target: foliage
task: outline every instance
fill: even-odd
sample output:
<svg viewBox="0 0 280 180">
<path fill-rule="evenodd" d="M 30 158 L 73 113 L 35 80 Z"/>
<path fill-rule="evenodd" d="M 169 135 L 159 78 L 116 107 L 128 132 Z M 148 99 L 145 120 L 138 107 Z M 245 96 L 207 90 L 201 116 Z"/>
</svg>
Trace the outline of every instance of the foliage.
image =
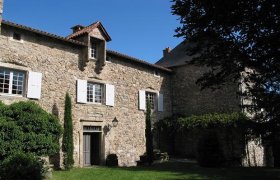
<svg viewBox="0 0 280 180">
<path fill-rule="evenodd" d="M 153 162 L 153 139 L 151 125 L 151 106 L 149 101 L 147 102 L 146 119 L 146 128 L 145 132 L 146 140 L 146 147 L 147 161 L 150 166 Z"/>
<path fill-rule="evenodd" d="M 65 102 L 64 121 L 64 132 L 63 136 L 62 149 L 64 153 L 64 163 L 65 169 L 70 169 L 72 168 L 74 163 L 73 154 L 73 147 L 74 149 L 73 140 L 73 130 L 72 111 L 72 107 L 71 98 L 69 94 L 67 93 L 65 97 Z"/>
<path fill-rule="evenodd" d="M 220 144 L 218 140 L 217 135 L 214 131 L 211 132 L 206 134 L 202 137 L 200 139 L 198 143 L 197 150 L 197 154 L 196 158 L 198 162 L 199 165 L 203 167 L 220 167 L 224 160 L 223 155 Z"/>
<path fill-rule="evenodd" d="M 194 115 L 189 117 L 183 118 L 179 118 L 177 123 L 181 126 L 180 127 L 189 129 L 194 128 L 210 128 L 229 127 L 244 127 L 249 125 L 247 124 L 251 122 L 249 120 L 244 114 L 235 112 L 233 113 L 222 113 L 218 114 L 218 113 L 199 115 Z"/>
<path fill-rule="evenodd" d="M 1 165 L 0 175 L 0 179 L 5 180 L 12 180 L 10 179 L 17 180 L 42 180 L 44 177 L 46 170 L 44 167 L 44 161 L 40 160 L 33 155 L 35 154 L 28 153 L 24 153 L 20 152 L 22 153 L 16 153 L 12 155 L 5 159 Z"/>
<path fill-rule="evenodd" d="M 224 163 L 221 165 L 232 166 L 230 165 L 239 166 L 240 164 L 240 160 L 244 154 L 243 153 L 244 146 L 243 142 L 245 139 L 240 139 L 236 145 L 233 141 L 236 137 L 236 133 L 242 137 L 249 132 L 251 127 L 254 123 L 243 114 L 234 112 L 232 113 L 218 113 L 199 115 L 195 115 L 188 117 L 175 117 L 167 118 L 156 123 L 155 128 L 163 133 L 161 134 L 168 134 L 168 136 L 172 136 L 177 142 L 168 142 L 170 147 L 172 144 L 170 143 L 178 144 L 178 142 L 182 143 L 180 139 L 196 137 L 192 142 L 195 142 L 195 146 L 203 147 L 206 146 L 211 149 L 211 144 L 219 144 L 219 147 L 215 150 L 219 150 L 221 155 L 223 151 L 227 151 L 225 157 L 221 156 L 221 162 L 217 162 L 210 160 L 216 156 L 215 152 L 209 155 L 210 151 L 208 152 L 209 158 L 204 161 L 208 160 L 215 164 Z M 219 139 L 212 138 L 207 142 L 209 140 L 204 141 L 206 133 L 206 140 L 209 133 L 215 134 L 225 139 L 214 142 Z M 197 156 L 198 159 L 202 157 L 204 152 L 201 148 L 200 154 L 190 153 L 185 156 L 192 157 Z M 180 150 L 176 149 L 179 146 L 174 146 L 174 152 L 180 152 Z M 197 145 L 196 145 L 197 139 L 199 140 Z M 207 152 L 204 153 L 207 155 Z M 188 145 L 184 145 L 185 147 Z"/>
<path fill-rule="evenodd" d="M 216 113 L 200 115 L 193 115 L 189 117 L 182 117 L 176 118 L 174 117 L 170 118 L 166 118 L 155 123 L 156 130 L 157 129 L 162 129 L 167 131 L 168 133 L 173 134 L 182 129 L 206 128 L 210 128 L 231 127 L 242 127 L 246 128 L 250 126 L 248 125 L 253 123 L 242 113 L 232 112 L 234 113 Z"/>
<path fill-rule="evenodd" d="M 210 69 L 196 82 L 203 88 L 218 88 L 229 82 L 241 82 L 248 87 L 241 93 L 244 99 L 253 101 L 249 104 L 244 104 L 244 108 L 255 115 L 254 117 L 258 124 L 256 133 L 260 134 L 274 144 L 279 144 L 278 133 L 280 130 L 280 65 L 280 53 L 279 49 L 280 39 L 280 2 L 275 0 L 244 0 L 228 1 L 218 0 L 214 1 L 208 0 L 195 1 L 191 0 L 173 0 L 172 12 L 180 17 L 181 26 L 176 31 L 178 37 L 184 37 L 188 43 L 192 43 L 192 48 L 188 49 L 188 53 L 199 55 L 190 63 L 206 66 Z M 280 162 L 280 157 L 278 163 Z"/>
<path fill-rule="evenodd" d="M 118 158 L 116 154 L 109 154 L 108 156 L 107 154 L 106 161 L 106 166 L 112 167 L 113 166 L 118 166 Z"/>
<path fill-rule="evenodd" d="M 32 153 L 38 156 L 42 156 L 49 155 L 56 153 L 59 149 L 59 145 L 57 142 L 61 134 L 62 129 L 59 123 L 57 118 L 50 114 L 46 112 L 36 104 L 30 101 L 25 102 L 19 102 L 12 104 L 8 106 L 1 104 L 0 107 L 0 143 L 1 147 L 0 152 L 0 160 L 2 160 L 18 151 Z"/>
</svg>

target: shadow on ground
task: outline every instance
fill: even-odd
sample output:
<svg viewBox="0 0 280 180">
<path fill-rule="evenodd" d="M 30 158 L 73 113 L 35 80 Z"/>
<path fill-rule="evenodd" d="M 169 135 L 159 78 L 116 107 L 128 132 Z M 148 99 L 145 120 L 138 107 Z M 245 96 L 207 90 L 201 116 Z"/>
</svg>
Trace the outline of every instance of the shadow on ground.
<svg viewBox="0 0 280 180">
<path fill-rule="evenodd" d="M 280 169 L 274 168 L 252 167 L 247 167 L 225 168 L 204 168 L 199 166 L 195 163 L 177 162 L 165 162 L 167 163 L 155 164 L 151 166 L 136 167 L 132 167 L 118 168 L 119 169 L 128 171 L 143 172 L 143 173 L 152 171 L 155 172 L 164 172 L 173 173 L 176 177 L 175 179 L 229 179 L 260 180 L 269 180 L 280 179 Z M 168 179 L 173 179 L 175 178 L 165 178 Z"/>
</svg>

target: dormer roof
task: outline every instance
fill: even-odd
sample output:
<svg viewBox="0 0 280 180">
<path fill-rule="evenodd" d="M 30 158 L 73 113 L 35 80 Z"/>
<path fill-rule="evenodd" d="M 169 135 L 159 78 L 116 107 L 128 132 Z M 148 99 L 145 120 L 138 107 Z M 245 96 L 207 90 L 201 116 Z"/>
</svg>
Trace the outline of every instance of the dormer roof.
<svg viewBox="0 0 280 180">
<path fill-rule="evenodd" d="M 77 37 L 82 35 L 91 33 L 94 29 L 98 28 L 102 33 L 104 37 L 107 42 L 112 40 L 111 39 L 111 38 L 104 27 L 100 21 L 98 21 L 86 27 L 82 28 L 80 28 L 82 29 L 78 31 L 74 33 L 73 33 L 66 37 L 68 39 L 73 39 Z M 84 27 L 82 26 L 80 25 L 80 27 Z"/>
</svg>

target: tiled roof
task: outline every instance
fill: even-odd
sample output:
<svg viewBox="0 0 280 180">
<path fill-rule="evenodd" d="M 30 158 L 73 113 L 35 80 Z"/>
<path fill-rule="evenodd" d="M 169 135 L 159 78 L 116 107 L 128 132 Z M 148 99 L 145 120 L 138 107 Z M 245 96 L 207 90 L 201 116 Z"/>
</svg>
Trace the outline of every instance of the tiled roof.
<svg viewBox="0 0 280 180">
<path fill-rule="evenodd" d="M 130 60 L 133 62 L 139 63 L 142 64 L 158 69 L 169 72 L 172 72 L 172 70 L 158 65 L 149 63 L 146 61 L 135 58 L 121 53 L 111 50 L 107 50 L 107 53 L 117 56 Z"/>
<path fill-rule="evenodd" d="M 194 43 L 191 43 L 187 41 L 183 41 L 173 49 L 165 56 L 163 57 L 157 62 L 154 64 L 168 68 L 185 65 L 189 62 L 194 58 L 198 56 L 200 54 L 189 54 L 187 50 L 192 48 L 194 45 Z"/>
<path fill-rule="evenodd" d="M 87 33 L 90 33 L 93 29 L 97 28 L 101 28 L 101 29 L 104 34 L 107 41 L 111 41 L 111 38 L 105 29 L 101 22 L 98 21 L 82 29 L 81 30 L 69 35 L 70 36 L 65 37 L 68 39 L 71 39 Z"/>
<path fill-rule="evenodd" d="M 39 30 L 26 26 L 11 22 L 4 20 L 2 20 L 2 24 L 13 27 L 21 29 L 28 31 L 45 36 L 58 40 L 62 41 L 63 42 L 81 46 L 87 46 L 87 44 L 72 39 L 68 39 L 60 36 L 43 31 Z M 141 64 L 158 69 L 168 72 L 172 72 L 173 71 L 169 69 L 161 66 L 159 65 L 149 63 L 143 60 L 138 59 L 121 53 L 111 50 L 107 50 L 107 53 L 110 54 L 129 60 L 133 62 Z"/>
<path fill-rule="evenodd" d="M 39 30 L 29 27 L 15 23 L 4 20 L 2 20 L 2 24 L 14 27 L 25 30 L 30 31 L 34 33 L 46 36 L 52 38 L 66 42 L 71 43 L 76 45 L 87 46 L 87 44 L 85 44 L 85 43 L 70 39 L 53 34 L 43 31 Z"/>
</svg>

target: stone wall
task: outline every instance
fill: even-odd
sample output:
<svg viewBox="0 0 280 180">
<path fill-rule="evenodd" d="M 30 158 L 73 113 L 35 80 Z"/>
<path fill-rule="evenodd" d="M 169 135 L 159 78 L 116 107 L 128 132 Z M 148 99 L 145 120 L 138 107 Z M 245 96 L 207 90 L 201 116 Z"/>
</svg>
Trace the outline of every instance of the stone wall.
<svg viewBox="0 0 280 180">
<path fill-rule="evenodd" d="M 210 89 L 205 89 L 201 91 L 200 87 L 196 83 L 197 79 L 202 76 L 206 69 L 204 68 L 192 65 L 181 65 L 183 66 L 172 67 L 174 73 L 172 77 L 172 90 L 173 110 L 174 114 L 178 114 L 188 116 L 193 115 L 197 115 L 216 112 L 240 112 L 240 98 L 237 97 L 238 85 L 236 84 L 230 84 L 226 85 L 221 89 L 214 91 Z"/>
<path fill-rule="evenodd" d="M 178 132 L 175 137 L 175 151 L 176 155 L 183 157 L 192 158 L 196 158 L 199 140 L 204 137 L 210 132 L 216 132 L 220 146 L 222 152 L 221 156 L 225 158 L 224 166 L 242 166 L 242 159 L 246 156 L 245 151 L 245 135 L 243 131 L 238 128 L 218 128 L 216 129 L 196 129 Z"/>
<path fill-rule="evenodd" d="M 249 136 L 246 136 L 245 132 L 238 128 L 227 128 L 205 129 L 194 129 L 182 130 L 175 133 L 174 137 L 170 138 L 170 135 L 162 131 L 159 138 L 159 149 L 164 152 L 168 152 L 170 154 L 178 157 L 192 159 L 196 159 L 199 141 L 202 138 L 209 132 L 216 132 L 222 153 L 221 155 L 224 159 L 223 166 L 233 166 L 256 167 L 260 167 L 264 166 L 273 167 L 273 157 L 272 148 L 265 146 L 262 142 L 261 138 L 257 138 L 249 139 Z"/>
<path fill-rule="evenodd" d="M 154 69 L 116 56 L 112 56 L 111 62 L 107 62 L 100 74 L 95 73 L 96 61 L 89 60 L 83 68 L 79 64 L 84 62 L 83 48 L 53 39 L 37 35 L 30 32 L 14 29 L 6 25 L 2 25 L 2 33 L 0 37 L 0 62 L 15 68 L 28 71 L 29 70 L 43 73 L 41 100 L 33 100 L 49 112 L 56 110 L 61 123 L 63 125 L 64 103 L 65 92 L 69 92 L 73 102 L 74 147 L 74 152 L 75 166 L 82 166 L 83 162 L 82 142 L 83 134 L 83 125 L 95 125 L 102 126 L 103 130 L 102 137 L 102 162 L 104 162 L 106 155 L 110 153 L 117 153 L 119 160 L 119 165 L 124 166 L 136 165 L 136 162 L 145 151 L 145 112 L 138 109 L 138 90 L 148 90 L 161 91 L 164 95 L 164 112 L 159 112 L 155 111 L 154 114 L 155 119 L 160 119 L 167 116 L 171 116 L 170 83 L 169 74 L 160 70 L 160 77 L 155 77 L 153 73 Z M 76 83 L 77 79 L 81 79 L 91 81 L 111 84 L 115 86 L 115 107 L 110 107 L 105 105 L 89 104 L 82 104 L 76 103 Z M 10 97 L 2 95 L 0 99 L 8 104 L 16 101 L 27 100 L 25 97 Z M 13 30 L 21 33 L 23 42 L 12 40 L 10 37 Z M 115 116 L 119 122 L 118 127 L 109 128 Z"/>
</svg>

